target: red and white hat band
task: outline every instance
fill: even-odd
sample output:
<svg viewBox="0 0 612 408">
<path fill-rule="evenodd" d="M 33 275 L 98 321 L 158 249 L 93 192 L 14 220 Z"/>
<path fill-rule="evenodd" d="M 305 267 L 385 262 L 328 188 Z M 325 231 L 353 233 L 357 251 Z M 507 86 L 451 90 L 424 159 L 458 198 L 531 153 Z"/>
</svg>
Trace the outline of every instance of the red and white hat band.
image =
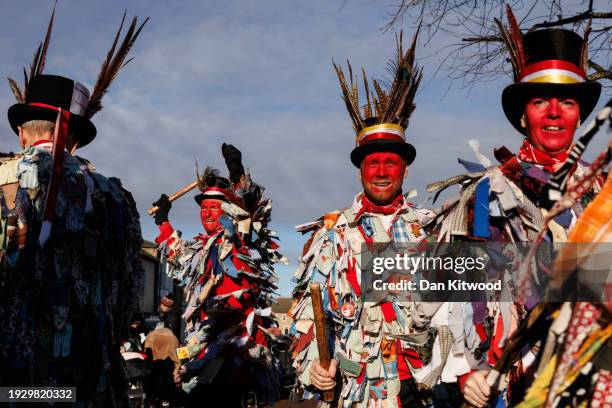
<svg viewBox="0 0 612 408">
<path fill-rule="evenodd" d="M 525 83 L 547 83 L 568 84 L 585 82 L 586 74 L 581 68 L 567 61 L 561 60 L 545 60 L 526 66 L 521 72 L 519 81 Z"/>
<path fill-rule="evenodd" d="M 209 187 L 202 191 L 202 196 L 206 199 L 214 199 L 224 201 L 226 201 L 228 193 L 230 193 L 228 191 L 222 188 L 218 187 Z"/>
<path fill-rule="evenodd" d="M 386 124 L 381 124 L 367 127 L 361 130 L 357 136 L 356 141 L 357 146 L 358 146 L 376 139 L 383 139 L 401 141 L 405 143 L 404 128 L 396 124 Z"/>
</svg>

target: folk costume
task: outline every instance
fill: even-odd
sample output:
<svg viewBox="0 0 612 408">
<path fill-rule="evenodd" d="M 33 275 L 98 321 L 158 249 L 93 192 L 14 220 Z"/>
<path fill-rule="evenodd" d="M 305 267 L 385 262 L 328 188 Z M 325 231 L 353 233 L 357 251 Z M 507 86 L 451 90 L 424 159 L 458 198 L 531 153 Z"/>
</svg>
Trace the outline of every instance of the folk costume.
<svg viewBox="0 0 612 408">
<path fill-rule="evenodd" d="M 97 130 L 91 120 L 92 116 L 101 109 L 101 98 L 124 63 L 130 48 L 140 31 L 135 17 L 118 51 L 114 52 L 121 28 L 103 65 L 92 94 L 80 83 L 61 76 L 42 74 L 53 22 L 52 15 L 44 42 L 39 47 L 23 88 L 16 81 L 8 79 L 18 103 L 8 109 L 8 119 L 13 130 L 35 119 L 55 123 L 54 140 L 40 140 L 13 155 L 2 155 L 0 162 L 0 260 L 2 267 L 0 274 L 0 368 L 0 385 L 5 386 L 76 386 L 76 400 L 87 406 L 127 407 L 129 403 L 126 392 L 122 357 L 119 352 L 121 338 L 125 338 L 132 313 L 138 309 L 142 294 L 143 272 L 139 254 L 142 241 L 138 212 L 131 194 L 124 189 L 119 179 L 100 175 L 91 162 L 72 153 L 77 149 L 93 141 Z"/>
<path fill-rule="evenodd" d="M 480 163 L 459 160 L 468 173 L 428 185 L 428 191 L 438 194 L 447 187 L 458 184 L 461 188 L 459 195 L 450 199 L 436 212 L 435 227 L 439 242 L 468 241 L 509 243 L 534 241 L 543 227 L 548 212 L 560 194 L 549 194 L 548 181 L 566 164 L 564 186 L 574 184 L 589 171 L 588 164 L 580 160 L 577 153 L 572 155 L 570 150 L 554 155 L 539 149 L 526 137 L 517 154 L 512 154 L 505 146 L 495 149 L 495 156 L 502 164 L 494 166 L 480 151 L 476 140 L 469 141 Z M 507 12 L 509 27 L 496 20 L 503 40 L 510 54 L 515 82 L 504 89 L 502 96 L 502 105 L 507 118 L 517 131 L 528 137 L 523 117 L 526 105 L 530 98 L 556 96 L 573 98 L 579 103 L 581 120 L 585 120 L 596 105 L 601 89 L 600 84 L 586 80 L 588 40 L 588 28 L 584 38 L 568 30 L 556 29 L 541 29 L 522 34 L 509 6 Z M 488 364 L 494 365 L 513 332 L 526 316 L 527 311 L 521 297 L 523 287 L 509 278 L 506 283 L 514 303 L 493 300 L 484 307 L 480 305 L 474 309 L 473 322 L 487 350 L 485 355 Z M 548 233 L 544 238 L 546 242 L 566 242 L 569 231 L 583 212 L 585 206 L 601 189 L 603 179 L 597 179 L 590 187 L 572 206 L 557 214 L 550 220 Z M 509 394 L 505 396 L 506 401 L 516 403 L 524 396 L 524 373 L 536 357 L 530 350 L 523 360 L 519 361 L 505 379 Z M 515 268 L 522 261 L 511 254 L 507 254 Z M 462 385 L 467 375 L 460 378 Z"/>
<path fill-rule="evenodd" d="M 532 312 L 528 324 L 516 333 L 514 342 L 520 342 L 522 338 L 539 337 L 544 333 L 537 362 L 535 378 L 519 407 L 551 406 L 568 407 L 605 406 L 610 404 L 610 391 L 612 387 L 612 363 L 610 359 L 612 328 L 610 293 L 612 285 L 609 279 L 609 257 L 606 252 L 612 239 L 612 178 L 608 176 L 601 192 L 592 200 L 569 233 L 568 244 L 561 249 L 556 257 L 548 287 L 550 292 L 562 293 L 565 302 L 539 304 Z M 555 214 L 573 206 L 576 201 L 580 201 L 591 185 L 595 183 L 612 158 L 612 143 L 595 160 L 579 183 L 569 185 L 567 191 L 549 211 Z M 612 121 L 612 100 L 599 114 L 592 128 L 598 128 L 607 119 Z M 540 236 L 545 233 L 553 215 L 549 215 Z M 569 281 L 579 281 L 583 284 L 568 286 Z M 504 372 L 501 366 L 498 372 Z M 572 301 L 576 299 L 589 301 Z"/>
<path fill-rule="evenodd" d="M 439 382 L 441 376 L 451 375 L 436 361 L 432 361 L 432 346 L 436 334 L 429 329 L 439 322 L 435 321 L 440 304 L 374 302 L 364 302 L 362 298 L 361 253 L 367 243 L 397 242 L 416 248 L 428 238 L 421 224 L 429 213 L 409 203 L 406 196 L 400 194 L 387 206 L 374 205 L 363 192 L 355 197 L 350 207 L 328 213 L 316 221 L 297 227 L 298 231 L 312 234 L 305 246 L 295 276 L 294 303 L 290 311 L 294 321 L 292 332 L 294 339 L 292 350 L 297 377 L 295 393 L 301 393 L 304 399 L 316 398 L 318 392 L 311 383 L 310 370 L 314 360 L 318 360 L 318 349 L 314 331 L 312 303 L 309 291 L 309 282 L 322 281 L 322 298 L 329 329 L 331 354 L 338 362 L 336 400 L 333 406 L 354 407 L 386 406 L 390 407 L 423 406 L 424 399 L 417 387 L 431 388 Z M 400 35 L 398 43 L 397 59 L 391 62 L 395 68 L 393 83 L 388 91 L 384 90 L 377 81 L 373 81 L 374 92 L 370 93 L 368 81 L 364 74 L 364 81 L 367 99 L 362 117 L 356 84 L 349 64 L 350 83 L 346 82 L 343 70 L 334 64 L 339 80 L 345 102 L 357 134 L 355 148 L 351 153 L 351 161 L 357 168 L 368 154 L 376 152 L 395 152 L 402 156 L 408 165 L 415 159 L 416 149 L 406 141 L 405 132 L 409 118 L 415 107 L 413 100 L 422 76 L 421 71 L 414 64 L 415 37 L 409 50 L 404 54 Z M 412 342 L 404 341 L 396 336 L 415 335 Z M 445 332 L 442 337 L 449 339 Z"/>
<path fill-rule="evenodd" d="M 277 276 L 273 264 L 287 261 L 278 251 L 277 234 L 269 228 L 272 207 L 271 201 L 263 196 L 263 188 L 252 181 L 240 162 L 240 152 L 232 146 L 224 144 L 223 149 L 230 173 L 230 180 L 221 177 L 209 167 L 204 174 L 198 176 L 200 192 L 194 199 L 201 206 L 205 200 L 219 200 L 223 211 L 216 230 L 198 235 L 191 242 L 181 239 L 165 215 L 155 216 L 161 232 L 156 240 L 165 256 L 169 266 L 169 273 L 183 288 L 186 298 L 186 308 L 183 314 L 185 329 L 183 345 L 177 352 L 182 362 L 181 380 L 183 389 L 189 393 L 193 402 L 217 392 L 232 390 L 228 397 L 245 398 L 248 392 L 255 392 L 270 403 L 280 398 L 280 366 L 276 357 L 271 354 L 271 347 L 276 338 L 269 330 L 277 325 L 271 313 L 271 306 L 275 300 Z"/>
</svg>

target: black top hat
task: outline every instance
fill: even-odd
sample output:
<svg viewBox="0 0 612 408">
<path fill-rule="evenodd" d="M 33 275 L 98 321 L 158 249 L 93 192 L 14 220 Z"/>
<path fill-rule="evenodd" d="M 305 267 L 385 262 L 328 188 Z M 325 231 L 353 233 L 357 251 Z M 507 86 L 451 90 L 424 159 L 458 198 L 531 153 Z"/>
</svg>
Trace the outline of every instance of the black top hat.
<svg viewBox="0 0 612 408">
<path fill-rule="evenodd" d="M 232 194 L 229 190 L 231 186 L 231 184 L 229 180 L 218 175 L 218 171 L 210 167 L 207 167 L 203 175 L 197 174 L 198 180 L 198 186 L 201 192 L 193 198 L 200 207 L 202 202 L 205 199 L 215 199 L 228 202 L 227 196 Z"/>
<path fill-rule="evenodd" d="M 524 50 L 524 66 L 520 67 L 515 83 L 508 86 L 504 89 L 502 96 L 502 106 L 509 121 L 521 134 L 526 134 L 526 130 L 520 123 L 528 100 L 533 97 L 560 96 L 576 99 L 580 107 L 581 121 L 585 121 L 594 108 L 601 92 L 601 85 L 596 82 L 590 82 L 586 80 L 586 65 L 584 47 L 588 46 L 586 41 L 577 34 L 571 31 L 562 29 L 544 29 L 530 32 L 522 36 L 522 46 Z"/>
<path fill-rule="evenodd" d="M 357 136 L 356 146 L 352 151 L 350 155 L 351 161 L 355 167 L 360 167 L 361 162 L 366 155 L 376 152 L 393 152 L 399 154 L 405 160 L 406 165 L 410 165 L 414 160 L 416 155 L 416 150 L 413 145 L 405 141 L 404 128 L 396 124 L 387 123 L 369 126 L 369 123 L 376 123 L 377 118 L 369 118 L 365 121 L 368 126 L 362 129 Z"/>
<path fill-rule="evenodd" d="M 8 118 L 13 131 L 18 134 L 18 127 L 27 121 L 36 120 L 45 120 L 55 122 L 57 115 L 57 108 L 71 112 L 70 120 L 68 126 L 74 141 L 78 142 L 78 146 L 82 147 L 90 143 L 96 137 L 96 129 L 93 123 L 84 115 L 89 102 L 89 91 L 80 83 L 64 77 L 53 75 L 38 75 L 29 80 L 25 102 L 16 104 L 10 107 L 8 111 Z"/>
</svg>

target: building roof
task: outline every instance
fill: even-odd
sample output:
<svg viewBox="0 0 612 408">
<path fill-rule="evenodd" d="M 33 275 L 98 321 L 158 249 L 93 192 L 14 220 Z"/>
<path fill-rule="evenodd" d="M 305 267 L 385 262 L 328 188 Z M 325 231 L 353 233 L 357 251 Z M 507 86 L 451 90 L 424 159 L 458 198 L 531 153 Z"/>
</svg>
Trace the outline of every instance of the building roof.
<svg viewBox="0 0 612 408">
<path fill-rule="evenodd" d="M 141 251 L 140 252 L 142 257 L 150 260 L 154 262 L 158 262 L 157 255 L 157 245 L 154 243 L 150 241 L 146 240 L 145 239 L 141 247 Z"/>
<path fill-rule="evenodd" d="M 277 303 L 273 305 L 272 306 L 272 312 L 275 313 L 288 313 L 291 307 L 292 303 L 292 298 L 286 297 L 281 297 L 277 299 Z"/>
</svg>

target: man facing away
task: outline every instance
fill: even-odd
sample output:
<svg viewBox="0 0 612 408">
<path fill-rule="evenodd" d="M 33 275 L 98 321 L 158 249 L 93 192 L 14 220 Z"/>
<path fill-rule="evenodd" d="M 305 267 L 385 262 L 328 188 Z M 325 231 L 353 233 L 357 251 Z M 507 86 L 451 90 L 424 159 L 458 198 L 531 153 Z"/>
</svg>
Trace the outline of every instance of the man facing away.
<svg viewBox="0 0 612 408">
<path fill-rule="evenodd" d="M 3 386 L 76 387 L 76 400 L 80 405 L 129 406 L 125 381 L 121 375 L 123 368 L 119 340 L 127 335 L 128 322 L 142 295 L 143 271 L 140 259 L 141 236 L 139 218 L 133 198 L 116 178 L 107 178 L 97 172 L 90 162 L 75 155 L 75 151 L 93 141 L 97 133 L 91 117 L 101 109 L 100 100 L 111 82 L 97 83 L 92 94 L 80 83 L 66 77 L 42 74 L 47 44 L 40 48 L 23 90 L 12 80 L 11 87 L 18 101 L 8 109 L 8 119 L 23 150 L 13 157 L 0 160 L 0 318 L 2 322 L 0 348 L 0 382 Z M 116 76 L 119 71 L 109 72 L 103 70 L 100 75 Z M 138 33 L 125 40 L 134 41 Z M 121 58 L 127 57 L 128 46 Z"/>
</svg>

